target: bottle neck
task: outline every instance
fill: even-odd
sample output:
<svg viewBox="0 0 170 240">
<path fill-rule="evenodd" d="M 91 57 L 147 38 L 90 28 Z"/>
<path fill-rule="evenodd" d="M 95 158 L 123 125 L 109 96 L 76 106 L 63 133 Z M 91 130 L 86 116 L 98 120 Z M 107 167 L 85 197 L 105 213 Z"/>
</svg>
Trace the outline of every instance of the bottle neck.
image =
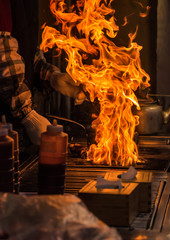
<svg viewBox="0 0 170 240">
<path fill-rule="evenodd" d="M 8 138 L 6 137 L 8 136 L 0 136 L 0 141 L 2 141 Z"/>
</svg>

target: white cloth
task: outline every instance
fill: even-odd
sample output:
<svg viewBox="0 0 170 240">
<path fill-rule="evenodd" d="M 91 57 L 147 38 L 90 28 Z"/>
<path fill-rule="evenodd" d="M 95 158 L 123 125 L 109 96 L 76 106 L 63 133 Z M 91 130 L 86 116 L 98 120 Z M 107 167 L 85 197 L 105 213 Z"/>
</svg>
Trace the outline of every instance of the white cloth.
<svg viewBox="0 0 170 240">
<path fill-rule="evenodd" d="M 121 175 L 121 179 L 124 180 L 130 180 L 136 178 L 137 172 L 137 170 L 132 166 L 130 166 L 127 172 L 123 172 Z"/>
<path fill-rule="evenodd" d="M 71 194 L 65 195 L 55 195 L 23 196 L 7 193 L 0 193 L 0 239 L 6 239 L 15 240 L 78 240 L 123 240 L 116 229 L 105 224 L 91 213 L 79 198 Z"/>
<path fill-rule="evenodd" d="M 102 189 L 122 189 L 123 187 L 120 180 L 113 181 L 107 180 L 100 176 L 97 176 L 97 178 L 96 187 Z"/>
<path fill-rule="evenodd" d="M 32 143 L 36 145 L 40 145 L 41 133 L 46 131 L 47 130 L 47 126 L 52 124 L 47 120 L 47 119 L 39 114 L 34 110 L 31 111 L 31 112 L 27 114 L 25 118 L 22 120 L 22 124 L 25 126 L 26 130 L 27 133 Z"/>
</svg>

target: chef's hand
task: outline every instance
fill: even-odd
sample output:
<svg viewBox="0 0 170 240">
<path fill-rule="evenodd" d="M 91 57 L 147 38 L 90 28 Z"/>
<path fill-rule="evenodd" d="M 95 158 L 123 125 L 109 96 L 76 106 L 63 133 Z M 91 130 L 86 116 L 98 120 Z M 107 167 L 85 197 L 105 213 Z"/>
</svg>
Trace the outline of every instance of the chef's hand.
<svg viewBox="0 0 170 240">
<path fill-rule="evenodd" d="M 34 110 L 31 111 L 31 112 L 26 115 L 22 121 L 22 124 L 25 126 L 28 136 L 33 144 L 38 145 L 40 145 L 41 133 L 46 131 L 47 129 L 47 125 L 51 125 L 51 123 L 44 117 L 39 114 Z"/>
<path fill-rule="evenodd" d="M 86 97 L 80 86 L 76 85 L 76 84 L 72 78 L 71 78 L 69 74 L 65 73 L 58 72 L 54 72 L 51 76 L 49 80 L 50 82 L 51 87 L 56 91 L 58 91 L 64 95 L 68 96 L 75 99 L 75 105 L 76 105 L 82 104 Z"/>
<path fill-rule="evenodd" d="M 73 79 L 72 79 L 68 73 L 61 73 L 60 69 L 54 65 L 47 63 L 42 50 L 38 49 L 37 50 L 34 60 L 34 67 L 36 70 L 36 66 L 40 60 L 41 62 L 41 66 L 43 61 L 44 65 L 44 69 L 46 73 L 45 75 L 41 76 L 43 80 L 47 80 L 49 81 L 52 88 L 56 91 L 58 91 L 64 95 L 75 99 L 75 105 L 78 105 L 82 103 L 86 98 L 86 97 L 80 86 L 76 85 L 76 84 Z M 47 71 L 48 67 L 50 69 L 52 69 L 52 71 Z"/>
</svg>

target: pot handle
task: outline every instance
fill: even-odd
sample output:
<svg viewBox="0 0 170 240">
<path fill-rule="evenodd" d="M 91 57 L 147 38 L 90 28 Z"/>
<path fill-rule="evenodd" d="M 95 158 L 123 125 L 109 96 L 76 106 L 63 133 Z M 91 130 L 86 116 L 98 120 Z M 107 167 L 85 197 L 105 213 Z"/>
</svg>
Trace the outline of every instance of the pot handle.
<svg viewBox="0 0 170 240">
<path fill-rule="evenodd" d="M 151 95 L 148 96 L 152 96 L 151 97 L 154 101 L 154 103 L 161 106 L 161 101 L 160 100 L 157 96 Z"/>
<path fill-rule="evenodd" d="M 170 120 L 170 105 L 166 111 L 163 111 L 163 114 L 164 124 L 167 124 Z"/>
</svg>

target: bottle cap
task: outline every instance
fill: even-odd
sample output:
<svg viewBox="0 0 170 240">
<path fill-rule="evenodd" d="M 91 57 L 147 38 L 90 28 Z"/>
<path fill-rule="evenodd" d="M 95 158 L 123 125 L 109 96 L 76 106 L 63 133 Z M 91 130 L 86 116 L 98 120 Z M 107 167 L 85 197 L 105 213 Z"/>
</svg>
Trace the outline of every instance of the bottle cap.
<svg viewBox="0 0 170 240">
<path fill-rule="evenodd" d="M 13 129 L 13 125 L 10 123 L 6 123 L 2 125 L 2 128 L 7 128 L 8 130 L 12 130 Z"/>
<path fill-rule="evenodd" d="M 7 136 L 8 134 L 8 129 L 6 128 L 0 128 L 0 136 Z"/>
<path fill-rule="evenodd" d="M 52 125 L 48 125 L 47 128 L 47 132 L 54 133 L 62 132 L 63 130 L 63 126 L 58 124 L 57 125 L 57 120 L 55 119 L 54 118 L 53 123 Z"/>
</svg>

